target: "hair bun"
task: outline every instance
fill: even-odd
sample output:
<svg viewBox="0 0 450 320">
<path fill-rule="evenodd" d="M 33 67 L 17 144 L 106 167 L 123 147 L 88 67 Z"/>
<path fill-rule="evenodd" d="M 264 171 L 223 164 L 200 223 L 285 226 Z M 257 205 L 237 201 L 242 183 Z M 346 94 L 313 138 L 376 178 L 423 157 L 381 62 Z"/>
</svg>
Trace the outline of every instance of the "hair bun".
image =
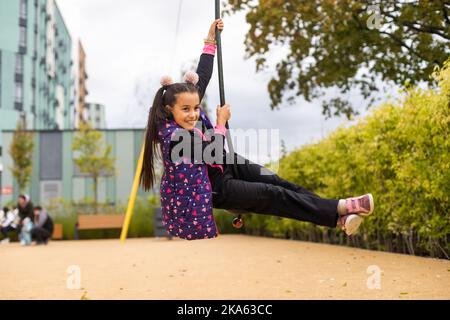
<svg viewBox="0 0 450 320">
<path fill-rule="evenodd" d="M 190 71 L 186 73 L 184 77 L 184 81 L 187 83 L 190 83 L 196 85 L 199 81 L 199 76 L 196 72 Z"/>
<path fill-rule="evenodd" d="M 169 76 L 163 76 L 160 81 L 161 86 L 167 86 L 173 84 L 173 81 L 171 77 Z"/>
</svg>

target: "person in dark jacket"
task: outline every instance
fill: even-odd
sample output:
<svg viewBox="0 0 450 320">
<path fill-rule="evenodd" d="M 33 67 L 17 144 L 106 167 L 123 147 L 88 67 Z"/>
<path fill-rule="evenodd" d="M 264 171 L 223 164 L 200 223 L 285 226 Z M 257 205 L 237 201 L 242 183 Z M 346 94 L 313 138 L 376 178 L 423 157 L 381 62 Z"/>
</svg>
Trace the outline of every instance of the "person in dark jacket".
<svg viewBox="0 0 450 320">
<path fill-rule="evenodd" d="M 37 245 L 45 244 L 46 245 L 51 237 L 53 232 L 53 227 L 54 227 L 52 218 L 48 214 L 46 210 L 39 206 L 34 207 L 34 226 L 31 232 L 32 238 L 35 240 Z"/>
</svg>

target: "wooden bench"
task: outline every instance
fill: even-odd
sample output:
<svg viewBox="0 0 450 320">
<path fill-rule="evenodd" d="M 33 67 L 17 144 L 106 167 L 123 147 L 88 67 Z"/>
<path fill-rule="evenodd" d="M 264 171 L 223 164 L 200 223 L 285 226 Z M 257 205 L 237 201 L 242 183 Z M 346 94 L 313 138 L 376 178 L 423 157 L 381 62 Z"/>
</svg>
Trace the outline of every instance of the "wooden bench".
<svg viewBox="0 0 450 320">
<path fill-rule="evenodd" d="M 78 230 L 85 230 L 108 229 L 121 229 L 124 221 L 125 215 L 79 215 L 77 224 L 75 226 L 75 239 L 79 239 Z"/>
<path fill-rule="evenodd" d="M 63 225 L 61 224 L 54 224 L 54 227 L 52 236 L 52 240 L 62 240 L 63 238 Z"/>
</svg>

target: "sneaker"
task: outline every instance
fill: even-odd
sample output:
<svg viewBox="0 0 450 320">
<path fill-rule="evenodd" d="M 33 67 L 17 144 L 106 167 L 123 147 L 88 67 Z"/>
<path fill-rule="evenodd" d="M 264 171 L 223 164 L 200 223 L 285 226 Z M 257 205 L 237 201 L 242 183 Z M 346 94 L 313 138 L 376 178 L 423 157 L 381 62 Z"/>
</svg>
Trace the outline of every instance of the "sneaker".
<svg viewBox="0 0 450 320">
<path fill-rule="evenodd" d="M 8 238 L 3 239 L 1 242 L 0 240 L 0 244 L 9 244 L 10 243 L 10 239 Z"/>
<path fill-rule="evenodd" d="M 357 214 L 361 216 L 368 216 L 373 213 L 374 209 L 374 202 L 372 194 L 367 194 L 359 197 L 351 198 L 346 199 L 346 204 L 347 214 Z"/>
<path fill-rule="evenodd" d="M 344 232 L 349 236 L 355 233 L 361 225 L 363 218 L 358 215 L 354 214 L 350 214 L 350 215 L 343 216 L 339 218 L 338 226 L 339 224 Z"/>
</svg>

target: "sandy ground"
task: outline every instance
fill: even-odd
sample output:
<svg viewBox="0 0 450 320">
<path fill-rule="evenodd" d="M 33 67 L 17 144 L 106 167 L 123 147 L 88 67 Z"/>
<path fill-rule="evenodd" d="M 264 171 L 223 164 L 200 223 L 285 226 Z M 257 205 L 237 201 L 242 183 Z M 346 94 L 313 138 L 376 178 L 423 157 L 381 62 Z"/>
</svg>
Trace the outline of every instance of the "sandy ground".
<svg viewBox="0 0 450 320">
<path fill-rule="evenodd" d="M 450 299 L 450 261 L 425 258 L 303 242 L 255 237 L 229 235 L 213 240 L 190 242 L 180 240 L 152 239 L 129 240 L 123 245 L 118 240 L 53 242 L 46 247 L 22 247 L 18 244 L 0 245 L 0 299 L 208 299 L 402 299 Z"/>
</svg>

